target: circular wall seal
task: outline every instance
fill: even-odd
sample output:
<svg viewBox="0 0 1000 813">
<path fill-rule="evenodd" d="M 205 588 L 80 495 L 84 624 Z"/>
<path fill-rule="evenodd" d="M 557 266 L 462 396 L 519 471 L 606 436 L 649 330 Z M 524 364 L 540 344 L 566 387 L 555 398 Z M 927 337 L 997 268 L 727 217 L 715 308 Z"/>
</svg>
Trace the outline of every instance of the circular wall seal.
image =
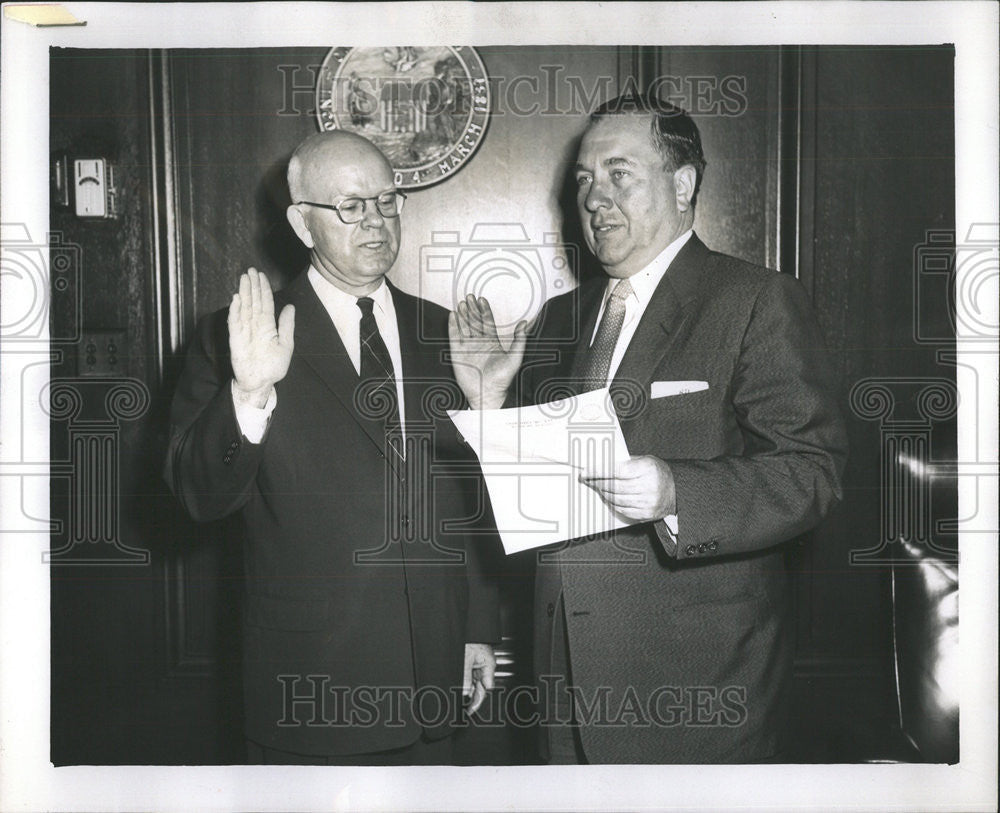
<svg viewBox="0 0 1000 813">
<path fill-rule="evenodd" d="M 398 188 L 417 188 L 434 184 L 455 173 L 473 154 L 484 137 L 491 106 L 490 91 L 484 65 L 473 47 L 434 47 L 334 48 L 327 54 L 319 72 L 316 91 L 316 107 L 320 130 L 340 129 L 355 132 L 376 144 L 390 160 Z"/>
</svg>

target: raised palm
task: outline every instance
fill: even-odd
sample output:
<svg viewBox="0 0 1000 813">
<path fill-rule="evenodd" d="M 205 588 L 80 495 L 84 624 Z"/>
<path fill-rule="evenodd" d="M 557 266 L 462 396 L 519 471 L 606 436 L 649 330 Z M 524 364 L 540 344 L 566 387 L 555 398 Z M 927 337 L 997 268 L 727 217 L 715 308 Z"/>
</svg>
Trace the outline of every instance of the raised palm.
<svg viewBox="0 0 1000 813">
<path fill-rule="evenodd" d="M 239 292 L 234 295 L 228 312 L 228 322 L 231 362 L 237 388 L 247 400 L 263 406 L 272 387 L 287 374 L 294 345 L 294 306 L 288 305 L 283 308 L 276 325 L 274 315 L 274 302 L 270 285 L 265 275 L 252 268 L 240 278 Z"/>
<path fill-rule="evenodd" d="M 505 349 L 500 339 L 488 301 L 470 294 L 458 304 L 449 317 L 449 337 L 456 380 L 473 409 L 488 409 L 501 407 L 511 384 L 521 364 L 525 348 L 528 322 L 522 321 L 516 326 L 510 346 Z"/>
</svg>

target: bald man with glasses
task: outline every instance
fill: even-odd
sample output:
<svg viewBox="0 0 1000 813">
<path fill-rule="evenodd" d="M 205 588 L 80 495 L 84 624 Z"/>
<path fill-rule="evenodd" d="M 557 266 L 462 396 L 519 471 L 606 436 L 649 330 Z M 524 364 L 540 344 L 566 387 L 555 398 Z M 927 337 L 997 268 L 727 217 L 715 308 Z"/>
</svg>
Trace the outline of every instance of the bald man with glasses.
<svg viewBox="0 0 1000 813">
<path fill-rule="evenodd" d="M 202 522 L 240 513 L 245 530 L 244 707 L 249 762 L 271 764 L 409 765 L 454 763 L 451 733 L 480 705 L 493 683 L 495 663 L 491 644 L 500 638 L 496 588 L 484 573 L 483 556 L 497 542 L 487 529 L 475 530 L 482 506 L 475 478 L 468 477 L 468 455 L 440 407 L 463 405 L 450 368 L 440 359 L 447 344 L 447 311 L 397 290 L 385 277 L 397 257 L 404 194 L 394 188 L 391 165 L 370 142 L 351 133 L 337 131 L 309 136 L 295 151 L 288 166 L 289 222 L 310 253 L 310 268 L 283 290 L 273 295 L 266 276 L 252 269 L 242 276 L 229 307 L 201 321 L 173 405 L 166 479 L 191 516 Z"/>
</svg>

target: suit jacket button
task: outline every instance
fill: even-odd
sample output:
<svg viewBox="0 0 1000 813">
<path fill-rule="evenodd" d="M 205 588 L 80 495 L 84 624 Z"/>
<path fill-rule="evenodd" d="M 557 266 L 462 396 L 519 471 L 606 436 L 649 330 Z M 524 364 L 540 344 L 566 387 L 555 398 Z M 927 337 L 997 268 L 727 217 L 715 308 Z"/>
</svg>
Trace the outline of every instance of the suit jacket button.
<svg viewBox="0 0 1000 813">
<path fill-rule="evenodd" d="M 555 610 L 555 603 L 549 602 L 547 606 L 547 614 L 550 618 L 554 616 Z"/>
<path fill-rule="evenodd" d="M 700 543 L 698 546 L 698 553 L 703 554 L 706 552 L 707 547 L 705 543 Z"/>
<path fill-rule="evenodd" d="M 718 548 L 718 543 L 717 541 L 713 541 L 708 544 L 708 550 L 712 552 L 715 552 Z"/>
<path fill-rule="evenodd" d="M 686 555 L 691 556 L 695 555 L 696 549 L 694 545 L 688 545 L 685 549 Z"/>
</svg>

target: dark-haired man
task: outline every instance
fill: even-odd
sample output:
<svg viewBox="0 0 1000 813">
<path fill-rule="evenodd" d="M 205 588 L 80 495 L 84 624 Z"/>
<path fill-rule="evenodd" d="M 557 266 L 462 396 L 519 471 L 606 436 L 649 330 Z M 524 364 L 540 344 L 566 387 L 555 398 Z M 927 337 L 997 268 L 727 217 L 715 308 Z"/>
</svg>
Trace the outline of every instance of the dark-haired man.
<svg viewBox="0 0 1000 813">
<path fill-rule="evenodd" d="M 823 346 L 807 296 L 795 279 L 710 251 L 692 231 L 697 193 L 705 165 L 698 129 L 684 112 L 666 103 L 638 96 L 617 98 L 594 113 L 581 142 L 576 167 L 578 211 L 588 246 L 608 274 L 573 294 L 549 301 L 527 346 L 522 325 L 506 353 L 496 340 L 487 302 L 470 299 L 460 305 L 451 323 L 453 347 L 465 357 L 455 371 L 473 406 L 488 408 L 548 400 L 554 382 L 570 381 L 579 392 L 610 385 L 612 393 L 630 394 L 615 405 L 632 458 L 619 462 L 611 477 L 586 479 L 619 514 L 636 523 L 618 532 L 584 538 L 540 555 L 536 586 L 536 665 L 544 704 L 542 753 L 553 763 L 662 763 L 743 762 L 782 759 L 792 652 L 782 543 L 816 525 L 839 496 L 847 443 Z"/>
</svg>

